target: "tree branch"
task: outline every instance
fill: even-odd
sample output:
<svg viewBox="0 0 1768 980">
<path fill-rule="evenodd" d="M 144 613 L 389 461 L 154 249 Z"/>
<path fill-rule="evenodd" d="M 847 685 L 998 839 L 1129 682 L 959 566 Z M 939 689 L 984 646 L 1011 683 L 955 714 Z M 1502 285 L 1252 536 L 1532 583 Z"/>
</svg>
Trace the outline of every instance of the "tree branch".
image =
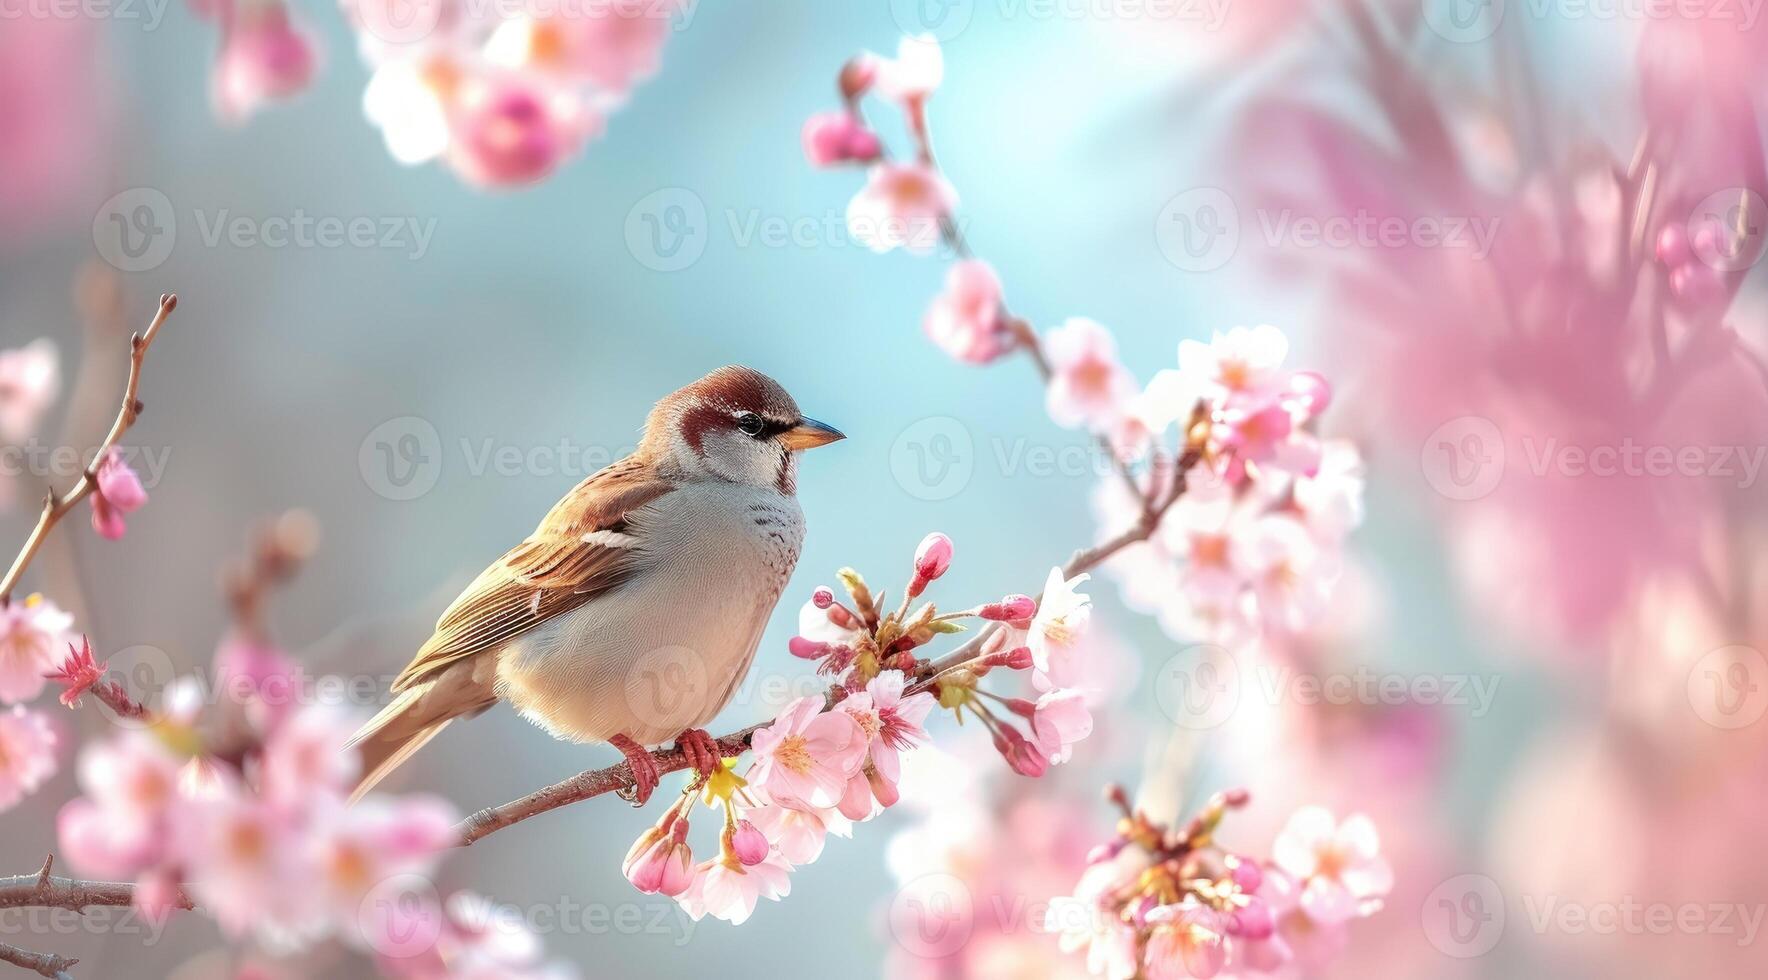
<svg viewBox="0 0 1768 980">
<path fill-rule="evenodd" d="M 586 771 L 505 804 L 480 810 L 457 824 L 455 829 L 461 846 L 469 845 L 494 832 L 546 812 L 635 785 L 629 764 L 624 762 L 601 769 Z M 1183 493 L 1186 473 L 1200 456 L 1194 449 L 1186 451 L 1176 472 L 1174 488 L 1159 503 L 1149 508 L 1138 522 L 1120 534 L 1096 546 L 1078 551 L 1064 567 L 1064 574 L 1070 577 L 1092 570 L 1125 547 L 1149 539 L 1167 510 Z M 992 622 L 988 628 L 922 669 L 923 678 L 912 689 L 927 690 L 939 674 L 977 659 L 1000 624 Z M 759 723 L 716 739 L 721 758 L 738 757 L 748 750 L 754 733 L 772 722 Z M 677 747 L 652 751 L 651 755 L 661 776 L 690 767 L 685 754 Z"/>
<path fill-rule="evenodd" d="M 143 407 L 138 397 L 141 368 L 147 352 L 163 324 L 176 307 L 178 298 L 173 294 L 162 294 L 156 313 L 145 333 L 131 336 L 130 368 L 121 405 L 111 428 L 100 445 L 92 466 L 66 494 L 57 495 L 52 489 L 46 496 L 41 514 L 25 544 L 0 583 L 0 603 L 9 602 L 20 578 L 56 524 L 96 489 L 95 469 L 126 431 L 135 423 Z"/>
<path fill-rule="evenodd" d="M 56 954 L 32 952 L 10 944 L 0 942 L 0 960 L 39 974 L 51 980 L 72 980 L 69 970 L 80 961 L 76 959 L 63 957 Z"/>
</svg>

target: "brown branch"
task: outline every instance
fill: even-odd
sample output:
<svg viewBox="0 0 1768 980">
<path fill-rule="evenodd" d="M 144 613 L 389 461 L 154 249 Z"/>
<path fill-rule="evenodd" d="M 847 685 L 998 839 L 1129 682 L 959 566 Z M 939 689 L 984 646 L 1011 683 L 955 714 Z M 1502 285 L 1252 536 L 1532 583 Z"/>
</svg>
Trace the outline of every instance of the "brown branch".
<svg viewBox="0 0 1768 980">
<path fill-rule="evenodd" d="M 51 980 L 71 980 L 71 975 L 68 971 L 80 961 L 50 953 L 37 953 L 0 941 L 0 960 L 39 974 Z"/>
<path fill-rule="evenodd" d="M 59 496 L 51 490 L 46 496 L 41 514 L 25 544 L 0 583 L 0 603 L 8 602 L 23 573 L 42 546 L 50 531 L 72 510 L 96 489 L 96 476 L 94 470 L 137 419 L 143 407 L 138 397 L 141 368 L 147 352 L 163 324 L 176 307 L 178 298 L 173 294 L 162 294 L 155 315 L 145 333 L 131 336 L 130 368 L 121 405 L 116 418 L 94 457 L 93 468 L 89 468 L 71 490 Z"/>
<path fill-rule="evenodd" d="M 290 581 L 317 548 L 319 531 L 317 522 L 311 513 L 298 509 L 288 511 L 266 524 L 255 536 L 249 556 L 225 568 L 221 575 L 221 589 L 232 611 L 234 623 L 245 637 L 255 642 L 266 643 L 269 639 L 265 616 L 266 603 L 273 590 Z"/>
<path fill-rule="evenodd" d="M 457 824 L 455 830 L 463 847 L 492 833 L 545 812 L 635 785 L 629 764 L 624 762 L 602 769 L 586 771 L 505 804 L 480 810 Z M 1194 450 L 1185 454 L 1174 478 L 1176 487 L 1158 504 L 1150 508 L 1136 524 L 1103 543 L 1077 552 L 1062 569 L 1069 578 L 1095 568 L 1122 549 L 1150 538 L 1166 511 L 1183 493 L 1186 473 L 1199 457 Z M 922 670 L 923 678 L 910 689 L 927 690 L 938 675 L 979 658 L 1000 624 L 993 624 Z M 738 757 L 748 750 L 754 733 L 770 724 L 770 720 L 716 739 L 721 758 Z M 672 747 L 651 752 L 660 776 L 689 768 L 689 762 L 681 749 Z"/>
<path fill-rule="evenodd" d="M 52 874 L 53 860 L 51 855 L 39 872 L 0 878 L 0 909 L 25 908 L 54 908 L 80 912 L 92 907 L 130 907 L 133 903 L 136 885 L 124 882 L 104 882 L 70 878 Z M 184 910 L 194 909 L 195 905 L 187 893 L 180 893 L 173 907 Z"/>
</svg>

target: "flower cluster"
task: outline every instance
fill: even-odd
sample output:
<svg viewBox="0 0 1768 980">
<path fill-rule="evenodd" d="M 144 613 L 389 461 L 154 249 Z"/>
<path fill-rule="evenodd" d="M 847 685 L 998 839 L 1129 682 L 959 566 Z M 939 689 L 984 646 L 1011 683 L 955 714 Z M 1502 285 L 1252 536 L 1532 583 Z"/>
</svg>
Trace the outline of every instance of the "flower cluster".
<svg viewBox="0 0 1768 980">
<path fill-rule="evenodd" d="M 894 611 L 850 568 L 839 573 L 848 598 L 840 601 L 831 587 L 818 587 L 800 612 L 800 630 L 789 650 L 836 680 L 829 697 L 800 697 L 752 735 L 753 763 L 739 776 L 734 761 L 687 785 L 680 799 L 631 847 L 623 871 L 637 889 L 675 897 L 694 918 L 710 915 L 736 923 L 746 921 L 762 898 L 778 900 L 790 891 L 789 872 L 820 857 L 828 833 L 849 837 L 853 824 L 868 821 L 899 801 L 903 756 L 929 739 L 923 723 L 936 707 L 976 718 L 991 733 L 995 747 L 1015 771 L 1032 777 L 1067 759 L 1072 745 L 1090 734 L 1093 720 L 1080 692 L 1060 685 L 1081 672 L 1077 643 L 1091 608 L 1076 588 L 1086 576 L 1067 579 L 1054 569 L 1042 603 L 1020 594 L 944 615 L 930 602 L 912 605 L 950 567 L 954 549 L 949 538 L 934 532 L 921 542 L 903 598 Z M 687 833 L 696 796 L 724 812 L 718 855 L 696 865 Z M 1006 697 L 981 689 L 981 680 L 1000 668 L 1030 672 L 1038 698 Z M 965 619 L 981 620 L 988 631 L 942 660 L 923 659 L 915 652 L 941 635 L 963 632 Z"/>
<path fill-rule="evenodd" d="M 1133 607 L 1155 615 L 1177 639 L 1240 643 L 1268 629 L 1297 630 L 1317 620 L 1338 574 L 1337 546 L 1361 518 L 1361 458 L 1353 445 L 1319 438 L 1316 423 L 1330 400 L 1330 388 L 1319 374 L 1284 368 L 1289 340 L 1273 326 L 1235 327 L 1209 342 L 1183 341 L 1176 368 L 1158 372 L 1145 388 L 1120 360 L 1112 332 L 1094 320 L 1076 316 L 1041 334 L 1006 310 L 1002 279 L 989 262 L 973 257 L 953 218 L 958 197 L 934 159 L 926 108 L 944 73 L 936 38 L 905 38 L 895 60 L 864 52 L 844 65 L 837 81 L 845 108 L 811 117 L 804 130 L 805 152 L 814 166 L 865 165 L 869 181 L 848 207 L 849 233 L 878 251 L 898 247 L 925 253 L 943 239 L 959 257 L 922 320 L 925 333 L 940 349 L 961 362 L 981 365 L 1018 349 L 1030 352 L 1046 377 L 1046 409 L 1057 425 L 1095 433 L 1123 476 L 1104 485 L 1097 501 L 1106 540 L 1151 519 L 1166 518 L 1150 539 L 1124 551 L 1109 566 Z M 916 148 L 914 162 L 893 162 L 861 114 L 861 98 L 875 88 L 901 110 Z M 1167 432 L 1177 429 L 1177 452 L 1168 448 Z"/>
<path fill-rule="evenodd" d="M 1121 451 L 1151 463 L 1133 488 L 1120 481 L 1102 482 L 1094 497 L 1103 536 L 1109 537 L 1143 520 L 1148 499 L 1167 499 L 1177 478 L 1184 489 L 1149 539 L 1126 548 L 1104 567 L 1120 582 L 1127 604 L 1155 616 L 1172 637 L 1241 644 L 1264 632 L 1295 632 L 1316 623 L 1324 613 L 1341 567 L 1340 551 L 1347 534 L 1363 520 L 1363 470 L 1360 452 L 1348 440 L 1322 440 L 1313 430 L 1331 395 L 1319 374 L 1284 369 L 1288 340 L 1274 326 L 1236 327 L 1205 343 L 1187 340 L 1179 345 L 1178 368 L 1161 371 L 1112 418 Z M 1161 457 L 1163 436 L 1174 425 L 1186 427 L 1185 445 L 1200 449 L 1196 463 L 1180 474 Z"/>
<path fill-rule="evenodd" d="M 360 49 L 374 71 L 364 96 L 364 113 L 382 131 L 389 150 L 398 162 L 413 165 L 441 158 L 465 180 L 482 187 L 518 186 L 542 180 L 602 132 L 607 115 L 623 103 L 635 85 L 654 74 L 681 0 L 591 0 L 569 5 L 517 5 L 507 11 L 451 0 L 423 0 L 415 16 L 387 0 L 343 0 L 347 12 L 359 32 Z"/>
<path fill-rule="evenodd" d="M 1114 839 L 1096 848 L 1072 895 L 1054 899 L 1047 910 L 1045 928 L 1058 934 L 1064 951 L 1086 950 L 1088 970 L 1109 980 L 1208 978 L 1220 973 L 1273 972 L 1291 965 L 1316 972 L 1344 945 L 1349 921 L 1375 914 L 1392 885 L 1392 872 L 1381 855 L 1377 831 L 1367 818 L 1356 814 L 1340 822 L 1321 807 L 1305 807 L 1293 816 L 1275 842 L 1270 861 L 1228 851 L 1215 844 L 1215 833 L 1228 812 L 1248 804 L 1244 790 L 1215 795 L 1200 814 L 1174 832 L 1132 809 L 1122 790 L 1113 786 L 1110 796 L 1123 812 Z"/>
<path fill-rule="evenodd" d="M 10 809 L 45 783 L 57 771 L 57 737 L 46 715 L 24 705 L 41 694 L 54 663 L 55 653 L 66 640 L 73 618 L 42 597 L 34 593 L 23 600 L 0 603 L 0 704 L 12 706 L 0 715 L 0 812 Z"/>
<path fill-rule="evenodd" d="M 318 40 L 291 12 L 283 0 L 191 0 L 193 13 L 216 22 L 220 31 L 220 48 L 211 71 L 211 96 L 216 114 L 226 122 L 243 123 L 268 103 L 289 99 L 310 87 L 320 60 Z"/>
<path fill-rule="evenodd" d="M 432 875 L 441 854 L 454 843 L 452 807 L 426 797 L 368 798 L 352 807 L 345 804 L 356 773 L 355 755 L 344 748 L 353 727 L 343 715 L 323 706 L 300 708 L 269 728 L 249 732 L 247 744 L 226 744 L 202 728 L 200 686 L 194 680 L 173 685 L 163 710 L 137 727 L 84 747 L 77 767 L 83 795 L 66 804 L 57 820 L 64 858 L 85 874 L 139 880 L 135 903 L 146 914 L 161 918 L 172 910 L 183 888 L 234 937 L 248 933 L 282 946 L 334 935 L 352 944 L 379 948 L 378 922 L 362 918 L 372 891 L 397 875 Z M 73 677 L 92 673 L 72 663 L 64 672 Z"/>
</svg>

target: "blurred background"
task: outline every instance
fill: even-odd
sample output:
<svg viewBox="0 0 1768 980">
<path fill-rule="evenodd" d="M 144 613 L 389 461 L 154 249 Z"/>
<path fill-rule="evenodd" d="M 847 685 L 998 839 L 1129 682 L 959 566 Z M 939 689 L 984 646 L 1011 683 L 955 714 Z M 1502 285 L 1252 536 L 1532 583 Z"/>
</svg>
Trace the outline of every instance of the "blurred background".
<svg viewBox="0 0 1768 980">
<path fill-rule="evenodd" d="M 342 12 L 322 3 L 294 7 L 323 52 L 309 87 L 241 122 L 218 121 L 209 86 L 217 32 L 195 9 L 142 2 L 69 16 L 24 12 L 0 22 L 0 88 L 9 116 L 0 157 L 0 349 L 52 340 L 64 379 L 42 442 L 90 448 L 109 422 L 127 343 L 163 291 L 182 300 L 146 368 L 138 464 L 154 501 L 115 545 L 72 520 L 26 579 L 68 608 L 101 654 L 157 677 L 206 665 L 230 618 L 216 578 L 267 517 L 304 507 L 322 529 L 319 549 L 270 609 L 276 637 L 315 672 L 391 677 L 451 597 L 579 479 L 630 449 L 654 399 L 727 362 L 765 370 L 850 439 L 803 461 L 806 549 L 749 681 L 714 730 L 760 721 L 809 684 L 786 650 L 796 604 L 844 564 L 894 584 L 925 531 L 956 539 L 949 597 L 1035 590 L 1049 568 L 1097 537 L 1091 499 L 1103 467 L 1084 434 L 1052 425 L 1028 361 L 968 367 L 938 354 L 918 329 L 946 262 L 867 250 L 845 228 L 854 174 L 810 169 L 798 140 L 806 116 L 836 104 L 834 74 L 849 55 L 928 30 L 942 41 L 947 73 L 929 114 L 967 239 L 1001 271 L 1011 307 L 1041 328 L 1081 315 L 1109 326 L 1139 380 L 1174 364 L 1177 343 L 1238 324 L 1277 323 L 1336 388 L 1328 429 L 1356 440 L 1368 460 L 1367 511 L 1323 627 L 1272 642 L 1227 708 L 1201 718 L 1173 708 L 1173 686 L 1202 655 L 1097 584 L 1099 644 L 1124 681 L 1073 764 L 1036 783 L 973 765 L 840 841 L 743 927 L 692 921 L 621 879 L 619 858 L 651 817 L 607 798 L 553 812 L 453 856 L 444 878 L 533 913 L 550 953 L 590 975 L 1080 976 L 1023 908 L 1070 889 L 1087 847 L 1111 829 L 1099 787 L 1117 778 L 1169 817 L 1224 786 L 1247 785 L 1259 805 L 1224 833 L 1260 849 L 1295 805 L 1314 801 L 1375 816 L 1399 881 L 1384 913 L 1357 925 L 1334 974 L 1431 977 L 1741 975 L 1760 962 L 1768 870 L 1751 855 L 1768 776 L 1768 583 L 1760 470 L 1768 439 L 1761 288 L 1763 36 L 1751 5 L 1414 2 L 854 3 L 691 4 L 675 19 L 658 69 L 583 150 L 532 187 L 480 189 L 443 164 L 401 165 L 361 108 L 371 68 Z M 470 811 L 617 758 L 611 749 L 562 745 L 502 708 L 445 732 L 389 788 L 436 791 Z M 181 916 L 154 942 L 70 922 L 56 942 L 90 977 L 209 976 L 239 969 L 208 918 Z M 889 925 L 903 881 L 934 868 L 959 875 L 975 908 L 968 943 L 933 954 Z M 54 846 L 53 813 L 76 790 L 67 765 L 53 783 L 3 818 L 0 869 L 26 873 Z M 1272 671 L 1402 679 L 1403 695 L 1326 703 L 1265 691 Z M 44 485 L 78 477 L 30 463 L 8 469 L 2 529 L 22 541 Z M 271 222 L 372 220 L 373 240 L 282 242 Z M 361 960 L 324 949 L 265 967 L 271 975 L 366 976 Z M 991 817 L 981 830 L 940 813 L 958 796 Z M 69 731 L 103 729 L 96 713 L 68 713 Z"/>
</svg>

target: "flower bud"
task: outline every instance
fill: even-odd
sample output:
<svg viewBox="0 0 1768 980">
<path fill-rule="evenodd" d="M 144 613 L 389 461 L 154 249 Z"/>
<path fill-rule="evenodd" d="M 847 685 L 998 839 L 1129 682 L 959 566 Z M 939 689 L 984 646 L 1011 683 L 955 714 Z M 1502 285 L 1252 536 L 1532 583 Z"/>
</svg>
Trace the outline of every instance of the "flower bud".
<svg viewBox="0 0 1768 980">
<path fill-rule="evenodd" d="M 1037 602 L 1030 597 L 1022 594 L 1013 594 L 1005 597 L 1000 601 L 983 605 L 978 609 L 978 615 L 985 620 L 1011 622 L 1027 620 L 1033 617 L 1037 610 Z"/>
<path fill-rule="evenodd" d="M 730 836 L 729 849 L 744 866 L 753 866 L 762 862 L 768 855 L 770 845 L 766 838 L 751 821 L 745 819 L 738 821 Z"/>
<path fill-rule="evenodd" d="M 800 659 L 813 660 L 820 659 L 829 652 L 829 644 L 811 640 L 801 636 L 794 636 L 788 640 L 788 648 L 791 655 Z"/>
<path fill-rule="evenodd" d="M 826 610 L 834 604 L 834 595 L 832 589 L 826 586 L 819 586 L 813 591 L 812 600 L 816 608 Z"/>
<path fill-rule="evenodd" d="M 1681 223 L 1672 223 L 1664 226 L 1657 237 L 1655 248 L 1656 259 L 1669 268 L 1679 267 L 1689 261 L 1691 254 L 1685 230 Z"/>
<path fill-rule="evenodd" d="M 941 577 L 949 568 L 953 555 L 953 545 L 948 536 L 938 532 L 932 532 L 923 539 L 917 549 L 914 562 L 915 571 L 913 580 L 908 591 L 911 598 L 919 595 L 929 583 Z"/>
<path fill-rule="evenodd" d="M 1042 751 L 1015 729 L 1002 727 L 994 736 L 994 744 L 1013 770 L 1022 776 L 1040 777 L 1046 772 L 1049 764 Z"/>
</svg>

